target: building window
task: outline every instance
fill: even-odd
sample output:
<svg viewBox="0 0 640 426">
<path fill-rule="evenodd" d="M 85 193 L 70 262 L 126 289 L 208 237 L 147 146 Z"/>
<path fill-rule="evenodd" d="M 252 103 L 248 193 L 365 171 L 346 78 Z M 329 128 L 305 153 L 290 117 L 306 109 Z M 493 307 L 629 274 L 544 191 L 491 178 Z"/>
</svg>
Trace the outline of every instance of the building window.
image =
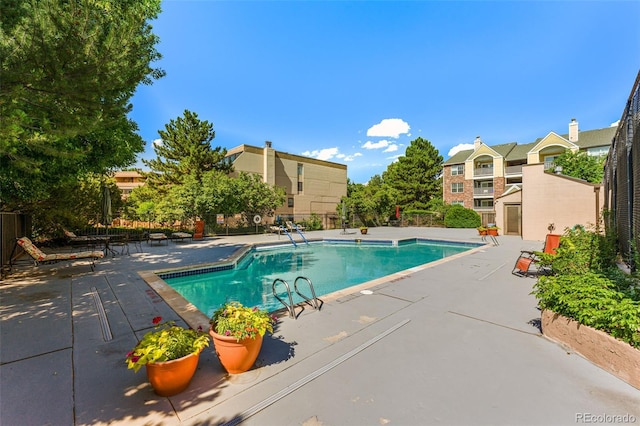
<svg viewBox="0 0 640 426">
<path fill-rule="evenodd" d="M 464 165 L 460 164 L 462 165 L 455 165 L 451 167 L 451 175 L 463 175 L 464 173 Z"/>
<path fill-rule="evenodd" d="M 453 201 L 449 204 L 454 205 L 459 205 L 464 207 L 464 201 L 456 200 L 458 201 Z"/>
<path fill-rule="evenodd" d="M 294 201 L 293 197 L 289 197 L 291 198 L 288 198 L 288 207 L 294 207 Z"/>
<path fill-rule="evenodd" d="M 462 193 L 463 191 L 463 183 L 459 182 L 461 183 L 452 183 L 451 186 L 451 192 L 454 193 Z"/>
<path fill-rule="evenodd" d="M 297 172 L 298 176 L 302 176 L 303 174 L 303 164 L 299 163 L 297 165 Z"/>
</svg>

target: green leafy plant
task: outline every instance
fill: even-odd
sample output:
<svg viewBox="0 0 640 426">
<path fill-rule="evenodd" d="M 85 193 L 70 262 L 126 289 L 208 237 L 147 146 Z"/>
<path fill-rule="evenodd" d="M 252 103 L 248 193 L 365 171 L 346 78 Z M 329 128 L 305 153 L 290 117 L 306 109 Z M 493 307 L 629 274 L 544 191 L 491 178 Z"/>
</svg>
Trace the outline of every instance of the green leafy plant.
<svg viewBox="0 0 640 426">
<path fill-rule="evenodd" d="M 576 320 L 582 324 L 601 330 L 640 349 L 640 300 L 634 300 L 636 286 L 630 285 L 622 292 L 617 282 L 595 272 L 587 272 L 582 274 L 547 276 L 541 277 L 534 286 L 533 294 L 538 298 L 540 307 Z"/>
<path fill-rule="evenodd" d="M 459 205 L 452 205 L 447 211 L 444 218 L 445 227 L 450 228 L 475 228 L 481 225 L 481 218 L 479 214 L 473 210 Z"/>
<path fill-rule="evenodd" d="M 243 306 L 240 302 L 227 302 L 215 311 L 210 319 L 210 323 L 217 334 L 234 337 L 239 341 L 248 338 L 254 338 L 265 335 L 266 331 L 273 332 L 273 326 L 276 322 L 276 316 L 271 317 L 267 311 L 258 309 L 257 307 L 252 308 Z"/>
<path fill-rule="evenodd" d="M 146 333 L 141 341 L 136 345 L 134 349 L 127 354 L 126 361 L 129 369 L 133 369 L 136 373 L 143 366 L 148 363 L 169 361 L 181 358 L 191 354 L 197 354 L 205 347 L 209 345 L 209 335 L 200 328 L 198 330 L 188 329 L 178 326 L 172 321 L 161 323 L 162 317 L 155 317 L 153 321 L 156 331 Z"/>
</svg>

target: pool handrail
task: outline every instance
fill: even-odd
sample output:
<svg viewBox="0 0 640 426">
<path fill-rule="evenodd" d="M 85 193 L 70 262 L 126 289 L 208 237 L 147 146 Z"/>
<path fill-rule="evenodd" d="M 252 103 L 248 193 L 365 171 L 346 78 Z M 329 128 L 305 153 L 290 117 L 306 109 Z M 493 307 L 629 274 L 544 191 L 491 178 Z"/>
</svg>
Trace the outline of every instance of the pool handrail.
<svg viewBox="0 0 640 426">
<path fill-rule="evenodd" d="M 281 226 L 281 230 L 288 236 L 295 248 L 297 245 L 292 236 L 285 227 Z"/>
</svg>

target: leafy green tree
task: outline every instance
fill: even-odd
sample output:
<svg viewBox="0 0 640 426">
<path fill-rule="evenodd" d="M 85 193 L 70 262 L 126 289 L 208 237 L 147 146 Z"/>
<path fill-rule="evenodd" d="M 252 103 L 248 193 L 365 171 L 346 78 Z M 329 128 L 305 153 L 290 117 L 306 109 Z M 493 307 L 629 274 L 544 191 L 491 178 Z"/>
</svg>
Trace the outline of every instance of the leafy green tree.
<svg viewBox="0 0 640 426">
<path fill-rule="evenodd" d="M 259 215 L 263 217 L 269 216 L 273 216 L 276 208 L 282 206 L 285 200 L 286 196 L 284 188 L 278 187 L 274 187 L 264 182 L 260 176 L 255 174 L 249 174 L 241 171 L 237 178 L 233 179 L 233 185 L 236 191 L 227 195 L 233 196 L 237 201 L 237 213 L 241 213 L 245 223 L 251 223 L 252 219 L 255 215 Z"/>
<path fill-rule="evenodd" d="M 0 179 L 2 210 L 17 210 L 33 214 L 44 209 L 62 209 L 67 201 L 53 195 L 72 191 L 78 181 L 93 173 L 103 174 L 108 170 L 127 166 L 135 162 L 135 155 L 144 149 L 144 143 L 137 133 L 137 125 L 126 117 L 131 108 L 130 101 L 139 83 L 148 84 L 163 75 L 163 71 L 151 68 L 150 64 L 161 57 L 154 47 L 158 41 L 148 21 L 155 18 L 160 11 L 160 0 L 121 1 L 111 0 L 5 0 L 0 3 L 0 68 L 2 75 L 0 90 L 0 158 L 3 169 Z"/>
<path fill-rule="evenodd" d="M 212 148 L 211 143 L 215 137 L 215 132 L 211 123 L 199 120 L 197 114 L 186 109 L 181 117 L 171 119 L 169 123 L 165 125 L 165 129 L 158 132 L 162 142 L 153 146 L 156 154 L 156 159 L 142 161 L 153 171 L 147 175 L 148 184 L 158 187 L 181 183 L 186 176 L 193 176 L 196 183 L 200 183 L 204 173 L 213 170 L 228 172 L 232 170 L 231 163 L 225 160 L 226 150 L 220 147 Z"/>
<path fill-rule="evenodd" d="M 410 146 L 405 150 L 405 155 L 400 157 L 397 162 L 390 164 L 382 176 L 385 183 L 396 190 L 398 195 L 397 203 L 404 208 L 426 209 L 432 199 L 441 196 L 441 176 L 443 158 L 435 147 L 429 141 L 419 137 L 411 142 Z"/>
<path fill-rule="evenodd" d="M 567 149 L 564 153 L 554 159 L 555 166 L 562 166 L 562 174 L 573 177 L 585 180 L 591 183 L 601 183 L 604 175 L 604 166 L 605 156 L 593 156 L 584 151 L 573 152 Z"/>
</svg>

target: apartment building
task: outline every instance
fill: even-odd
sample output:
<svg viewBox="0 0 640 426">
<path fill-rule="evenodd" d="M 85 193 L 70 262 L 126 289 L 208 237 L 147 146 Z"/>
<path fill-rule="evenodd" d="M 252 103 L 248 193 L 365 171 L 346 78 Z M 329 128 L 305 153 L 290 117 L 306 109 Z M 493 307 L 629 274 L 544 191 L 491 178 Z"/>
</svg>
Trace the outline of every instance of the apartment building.
<svg viewBox="0 0 640 426">
<path fill-rule="evenodd" d="M 482 216 L 484 224 L 493 223 L 505 226 L 506 222 L 498 224 L 498 219 L 504 220 L 509 219 L 511 224 L 507 233 L 524 235 L 522 224 L 522 205 L 512 204 L 513 209 L 508 211 L 497 211 L 498 200 L 512 193 L 523 191 L 526 184 L 523 169 L 528 165 L 541 164 L 544 171 L 550 171 L 561 175 L 561 170 L 555 170 L 554 159 L 568 149 L 574 152 L 585 151 L 592 155 L 606 155 L 617 128 L 614 126 L 606 128 L 580 132 L 577 120 L 572 119 L 568 127 L 568 133 L 562 135 L 552 132 L 528 144 L 519 144 L 515 142 L 488 146 L 478 136 L 475 140 L 473 149 L 460 151 L 444 162 L 443 177 L 443 200 L 449 204 L 459 204 L 477 211 Z M 529 179 L 537 175 L 529 173 Z"/>
<path fill-rule="evenodd" d="M 120 190 L 122 194 L 122 198 L 126 199 L 134 188 L 144 185 L 146 178 L 137 171 L 118 171 L 114 173 L 114 177 L 116 185 Z"/>
<path fill-rule="evenodd" d="M 232 176 L 240 171 L 261 175 L 265 183 L 284 188 L 286 192 L 286 203 L 275 211 L 276 216 L 298 220 L 306 218 L 312 213 L 321 215 L 325 229 L 335 227 L 336 209 L 341 200 L 347 193 L 347 165 L 276 151 L 270 141 L 266 141 L 263 147 L 243 145 L 228 150 L 227 159 L 232 162 L 234 169 Z"/>
<path fill-rule="evenodd" d="M 320 215 L 325 229 L 335 227 L 337 219 L 336 209 L 341 200 L 347 193 L 347 165 L 276 151 L 268 140 L 263 147 L 243 145 L 228 150 L 226 159 L 233 164 L 234 171 L 230 176 L 236 176 L 240 171 L 260 175 L 265 183 L 284 188 L 286 192 L 286 203 L 277 209 L 275 214 L 285 220 L 300 220 L 308 218 L 312 213 Z M 125 199 L 133 188 L 144 184 L 145 177 L 134 171 L 120 171 L 115 173 L 116 184 L 121 190 Z M 274 220 L 265 218 L 270 222 Z"/>
</svg>

